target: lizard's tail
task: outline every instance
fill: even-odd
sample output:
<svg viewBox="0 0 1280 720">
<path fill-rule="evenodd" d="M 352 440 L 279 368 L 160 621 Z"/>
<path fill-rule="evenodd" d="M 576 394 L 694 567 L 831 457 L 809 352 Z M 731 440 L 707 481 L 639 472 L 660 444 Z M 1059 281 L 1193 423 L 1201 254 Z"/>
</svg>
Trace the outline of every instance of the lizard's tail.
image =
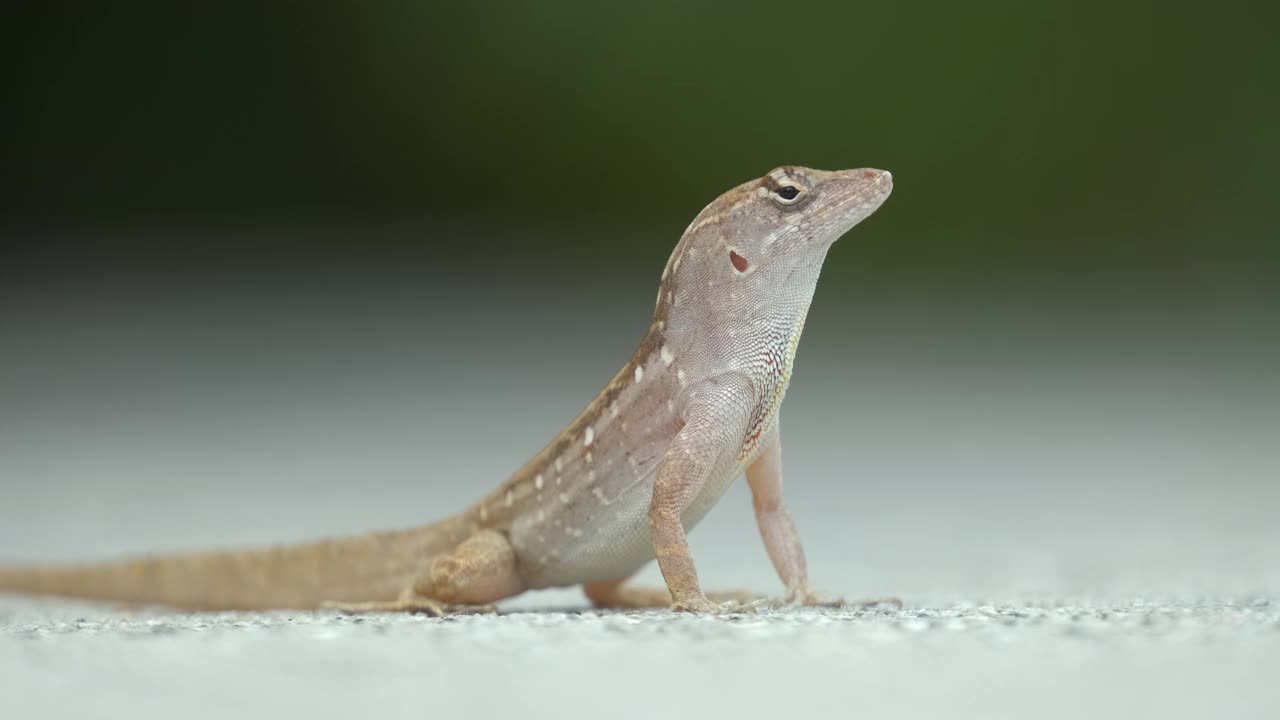
<svg viewBox="0 0 1280 720">
<path fill-rule="evenodd" d="M 197 610 L 298 609 L 317 608 L 327 602 L 357 602 L 395 599 L 429 565 L 431 557 L 446 552 L 466 537 L 463 523 L 448 520 L 430 527 L 327 540 L 291 546 L 238 551 L 150 557 L 112 563 L 77 566 L 0 569 L 0 591 L 136 604 L 160 605 Z"/>
</svg>

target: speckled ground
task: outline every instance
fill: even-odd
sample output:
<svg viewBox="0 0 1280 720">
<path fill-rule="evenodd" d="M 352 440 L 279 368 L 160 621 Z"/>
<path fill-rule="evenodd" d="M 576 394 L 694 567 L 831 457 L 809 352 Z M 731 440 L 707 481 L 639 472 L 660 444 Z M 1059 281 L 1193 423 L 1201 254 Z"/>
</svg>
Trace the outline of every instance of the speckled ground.
<svg viewBox="0 0 1280 720">
<path fill-rule="evenodd" d="M 654 612 L 633 614 L 515 609 L 504 615 L 438 619 L 409 616 L 348 617 L 326 613 L 179 614 L 150 612 L 124 614 L 102 608 L 8 600 L 0 604 L 0 717 L 223 717 L 228 716 L 361 717 L 384 713 L 444 717 L 574 718 L 579 717 L 959 717 L 1274 718 L 1280 710 L 1280 602 L 1256 597 L 1217 601 L 1093 604 L 1082 601 L 997 606 L 960 604 L 895 611 L 775 611 L 710 618 Z"/>
</svg>

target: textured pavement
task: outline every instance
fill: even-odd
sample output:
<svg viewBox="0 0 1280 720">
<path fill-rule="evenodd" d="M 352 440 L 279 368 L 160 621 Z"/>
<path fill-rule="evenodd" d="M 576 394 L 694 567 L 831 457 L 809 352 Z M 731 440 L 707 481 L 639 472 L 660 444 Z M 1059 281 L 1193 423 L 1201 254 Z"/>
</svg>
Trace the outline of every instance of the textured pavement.
<svg viewBox="0 0 1280 720">
<path fill-rule="evenodd" d="M 888 611 L 770 611 L 717 618 L 550 610 L 442 619 L 396 616 L 345 617 L 328 613 L 216 614 L 120 613 L 59 603 L 0 603 L 0 714 L 4 717 L 362 717 L 385 713 L 401 716 L 551 718 L 602 717 L 934 717 L 1273 718 L 1280 709 L 1280 603 L 1257 597 L 1231 601 L 1031 604 L 1010 606 L 956 605 Z"/>
</svg>

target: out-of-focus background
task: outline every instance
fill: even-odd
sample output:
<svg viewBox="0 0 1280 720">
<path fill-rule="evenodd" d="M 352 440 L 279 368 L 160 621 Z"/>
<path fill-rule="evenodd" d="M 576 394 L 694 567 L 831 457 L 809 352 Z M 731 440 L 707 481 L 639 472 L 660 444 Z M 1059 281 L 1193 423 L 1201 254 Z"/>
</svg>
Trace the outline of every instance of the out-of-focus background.
<svg viewBox="0 0 1280 720">
<path fill-rule="evenodd" d="M 462 506 L 517 467 L 594 396 L 641 339 L 662 265 L 687 222 L 719 192 L 781 164 L 891 169 L 895 195 L 828 255 L 784 413 L 788 498 L 808 548 L 815 584 L 834 593 L 902 595 L 911 606 L 1046 598 L 1271 598 L 1280 586 L 1280 342 L 1280 105 L 1276 5 L 1228 1 L 1214 4 L 1081 2 L 724 3 L 321 3 L 44 7 L 7 22 L 0 277 L 0 562 L 77 559 L 288 540 L 421 523 Z M 777 589 L 739 485 L 691 537 L 705 585 Z M 525 599 L 525 608 L 582 604 L 568 591 Z"/>
</svg>

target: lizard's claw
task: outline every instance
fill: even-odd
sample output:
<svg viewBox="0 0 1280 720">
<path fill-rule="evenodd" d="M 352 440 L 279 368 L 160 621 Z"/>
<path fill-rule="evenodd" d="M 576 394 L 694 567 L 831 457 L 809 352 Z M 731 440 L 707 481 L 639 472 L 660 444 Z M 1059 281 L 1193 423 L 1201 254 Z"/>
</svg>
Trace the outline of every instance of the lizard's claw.
<svg viewBox="0 0 1280 720">
<path fill-rule="evenodd" d="M 807 585 L 789 589 L 784 599 L 783 605 L 790 607 L 827 607 L 838 608 L 844 605 L 844 598 L 828 598 L 819 594 Z"/>
<path fill-rule="evenodd" d="M 788 607 L 858 608 L 871 608 L 885 606 L 900 610 L 904 605 L 898 597 L 880 597 L 849 601 L 842 598 L 828 598 L 817 593 L 811 588 L 806 585 L 789 590 L 783 604 Z"/>
<path fill-rule="evenodd" d="M 753 614 L 757 612 L 756 606 L 732 600 L 719 604 L 713 602 L 702 595 L 674 601 L 670 609 L 675 612 L 685 612 L 699 614 L 713 614 L 717 615 L 730 614 Z"/>
</svg>

